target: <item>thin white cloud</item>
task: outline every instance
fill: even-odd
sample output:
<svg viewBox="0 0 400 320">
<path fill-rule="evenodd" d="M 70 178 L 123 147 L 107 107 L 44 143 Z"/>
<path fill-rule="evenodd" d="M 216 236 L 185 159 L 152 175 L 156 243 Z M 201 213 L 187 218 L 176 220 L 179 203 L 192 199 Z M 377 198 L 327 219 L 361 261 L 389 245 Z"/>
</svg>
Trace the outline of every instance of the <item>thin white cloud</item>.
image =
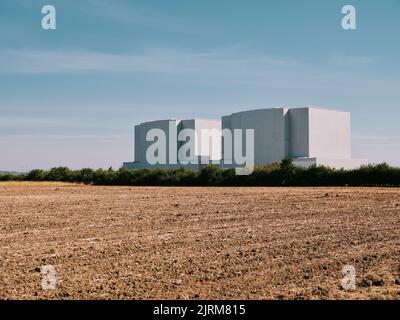
<svg viewBox="0 0 400 320">
<path fill-rule="evenodd" d="M 23 126 L 30 125 L 28 126 L 35 125 L 33 126 L 39 125 L 37 126 L 50 125 L 58 125 L 69 124 L 73 123 L 74 120 L 65 118 L 48 118 L 26 117 L 15 117 L 3 116 L 1 117 L 0 118 L 0 126 L 4 128 L 5 127 Z"/>
<path fill-rule="evenodd" d="M 353 140 L 364 141 L 389 141 L 393 138 L 387 136 L 375 134 L 366 134 L 358 133 L 354 133 L 352 134 L 352 138 Z"/>
<path fill-rule="evenodd" d="M 138 73 L 142 72 L 149 73 L 178 74 L 199 73 L 212 75 L 217 74 L 246 74 L 264 71 L 273 66 L 277 67 L 297 65 L 295 61 L 256 56 L 231 54 L 224 51 L 216 51 L 196 53 L 174 51 L 170 50 L 150 50 L 146 52 L 133 54 L 117 53 L 105 53 L 82 51 L 59 52 L 51 51 L 29 51 L 1 50 L 0 55 L 0 74 L 65 74 L 106 72 L 129 73 Z"/>
<path fill-rule="evenodd" d="M 191 29 L 181 23 L 174 17 L 169 16 L 154 9 L 154 7 L 149 7 L 133 2 L 135 1 L 124 2 L 113 0 L 85 0 L 80 4 L 81 10 L 85 10 L 85 14 L 93 16 L 116 23 L 128 25 L 134 25 L 143 26 L 147 28 L 152 28 L 175 31 L 187 32 Z"/>
<path fill-rule="evenodd" d="M 2 134 L 0 137 L 0 143 L 12 144 L 18 142 L 25 142 L 29 141 L 31 144 L 33 141 L 42 142 L 50 142 L 70 140 L 75 141 L 94 141 L 92 140 L 101 141 L 125 141 L 132 138 L 132 135 L 126 134 L 84 134 L 79 133 L 75 134 Z"/>
<path fill-rule="evenodd" d="M 332 54 L 329 59 L 330 64 L 341 66 L 346 66 L 363 65 L 370 64 L 374 62 L 373 58 L 358 56 L 354 56 L 339 54 Z"/>
<path fill-rule="evenodd" d="M 115 127 L 110 122 L 106 123 L 100 123 L 93 119 L 89 119 L 81 117 L 47 117 L 49 118 L 44 117 L 26 116 L 22 117 L 18 116 L 0 116 L 0 129 L 12 129 L 21 128 L 28 129 L 37 128 L 41 129 L 46 128 L 52 128 L 57 127 L 58 129 L 63 128 L 84 128 L 88 129 L 99 128 L 103 129 L 107 128 L 114 129 Z M 1 102 L 0 104 L 0 110 L 1 108 Z"/>
</svg>

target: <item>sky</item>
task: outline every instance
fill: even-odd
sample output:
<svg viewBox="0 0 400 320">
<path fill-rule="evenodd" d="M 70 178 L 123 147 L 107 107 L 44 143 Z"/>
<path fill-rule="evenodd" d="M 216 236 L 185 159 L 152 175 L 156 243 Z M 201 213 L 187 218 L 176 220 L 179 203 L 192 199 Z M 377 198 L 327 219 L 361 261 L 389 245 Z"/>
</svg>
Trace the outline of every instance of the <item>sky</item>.
<svg viewBox="0 0 400 320">
<path fill-rule="evenodd" d="M 233 112 L 257 108 L 282 106 L 289 107 L 319 106 L 352 112 L 352 157 L 367 158 L 373 163 L 385 162 L 400 166 L 400 131 L 398 122 L 400 118 L 400 0 L 350 0 L 346 1 L 290 0 L 271 1 L 267 0 L 68 0 L 0 0 L 0 170 L 16 171 L 63 166 L 74 168 L 120 167 L 123 162 L 133 160 L 133 125 L 143 121 L 167 118 L 218 118 Z M 352 4 L 357 10 L 357 30 L 344 30 L 341 25 L 343 5 Z M 42 30 L 42 7 L 49 4 L 56 8 L 57 30 Z"/>
</svg>

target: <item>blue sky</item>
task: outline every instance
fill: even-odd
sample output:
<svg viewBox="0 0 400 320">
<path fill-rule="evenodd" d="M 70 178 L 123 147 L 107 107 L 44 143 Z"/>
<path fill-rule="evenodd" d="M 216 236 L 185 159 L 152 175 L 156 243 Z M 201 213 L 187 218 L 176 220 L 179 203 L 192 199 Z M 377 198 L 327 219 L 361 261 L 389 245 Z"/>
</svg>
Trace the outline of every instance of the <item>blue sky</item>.
<svg viewBox="0 0 400 320">
<path fill-rule="evenodd" d="M 368 158 L 372 162 L 386 162 L 400 166 L 400 59 L 400 0 L 329 1 L 307 0 L 298 1 L 236 0 L 192 0 L 114 0 L 46 1 L 0 0 L 0 170 L 25 170 L 63 165 L 74 168 L 119 166 L 133 158 L 133 124 L 156 118 L 218 118 L 223 115 L 246 109 L 277 106 L 298 107 L 309 105 L 345 110 L 352 113 L 353 157 Z M 55 5 L 57 12 L 57 31 L 44 31 L 41 27 L 41 7 L 47 4 Z M 341 7 L 350 3 L 357 8 L 357 30 L 346 31 L 341 28 Z"/>
</svg>

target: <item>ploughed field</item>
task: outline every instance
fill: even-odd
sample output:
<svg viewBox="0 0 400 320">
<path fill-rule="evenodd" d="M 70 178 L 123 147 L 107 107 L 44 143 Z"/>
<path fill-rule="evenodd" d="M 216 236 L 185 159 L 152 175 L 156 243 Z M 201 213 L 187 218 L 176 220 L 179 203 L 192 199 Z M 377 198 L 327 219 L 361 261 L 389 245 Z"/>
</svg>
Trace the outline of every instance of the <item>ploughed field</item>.
<svg viewBox="0 0 400 320">
<path fill-rule="evenodd" d="M 400 299 L 400 189 L 366 188 L 179 188 L 159 187 L 100 187 L 62 184 L 36 183 L 0 183 L 0 299 L 261 299 Z M 341 289 L 342 269 L 346 265 L 353 265 L 356 271 L 356 289 L 348 291 Z M 53 265 L 56 271 L 56 289 L 42 290 L 42 266 Z"/>
</svg>

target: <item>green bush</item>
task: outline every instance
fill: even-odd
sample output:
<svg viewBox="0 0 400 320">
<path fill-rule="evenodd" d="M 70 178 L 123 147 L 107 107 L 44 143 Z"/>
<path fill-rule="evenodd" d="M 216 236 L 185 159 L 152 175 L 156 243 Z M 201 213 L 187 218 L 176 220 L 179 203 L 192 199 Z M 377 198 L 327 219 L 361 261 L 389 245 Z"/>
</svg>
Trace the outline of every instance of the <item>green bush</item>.
<svg viewBox="0 0 400 320">
<path fill-rule="evenodd" d="M 24 180 L 29 181 L 42 181 L 46 180 L 46 175 L 45 171 L 36 169 L 29 172 L 24 178 Z"/>
<path fill-rule="evenodd" d="M 71 172 L 68 168 L 64 167 L 56 167 L 58 168 L 53 168 L 49 171 L 46 173 L 45 180 L 50 181 L 56 181 L 73 182 L 71 178 Z"/>
<path fill-rule="evenodd" d="M 219 166 L 213 165 L 208 165 L 210 166 L 206 166 L 200 170 L 200 173 L 198 174 L 197 181 L 199 185 L 204 186 L 215 185 L 219 185 L 221 184 L 223 175 L 222 174 L 222 170 Z"/>
</svg>

